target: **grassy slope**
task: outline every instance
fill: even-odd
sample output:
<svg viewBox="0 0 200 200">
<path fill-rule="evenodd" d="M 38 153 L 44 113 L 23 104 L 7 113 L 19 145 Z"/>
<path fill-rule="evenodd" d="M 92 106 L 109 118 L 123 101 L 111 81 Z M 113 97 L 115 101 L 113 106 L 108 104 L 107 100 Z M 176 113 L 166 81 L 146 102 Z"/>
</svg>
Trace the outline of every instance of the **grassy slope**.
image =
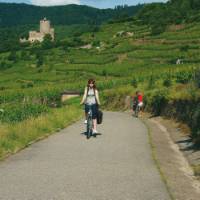
<svg viewBox="0 0 200 200">
<path fill-rule="evenodd" d="M 150 29 L 146 26 L 138 26 L 131 22 L 126 23 L 104 24 L 97 33 L 85 33 L 80 37 L 87 43 L 91 43 L 98 40 L 101 44 L 100 51 L 94 47 L 88 50 L 72 48 L 65 50 L 61 47 L 44 51 L 44 64 L 39 68 L 36 67 L 36 59 L 34 54 L 30 54 L 28 60 L 22 60 L 20 56 L 22 52 L 17 52 L 18 60 L 15 64 L 11 62 L 11 68 L 0 71 L 1 78 L 0 83 L 2 103 L 1 107 L 6 108 L 18 101 L 22 101 L 24 97 L 39 98 L 42 92 L 55 90 L 57 95 L 65 89 L 75 89 L 82 90 L 85 85 L 88 78 L 92 77 L 96 79 L 100 90 L 111 89 L 104 92 L 103 97 L 103 104 L 106 108 L 113 109 L 123 106 L 123 97 L 127 95 L 132 95 L 136 89 L 142 90 L 148 98 L 146 103 L 150 108 L 155 94 L 169 93 L 167 97 L 173 101 L 188 99 L 195 97 L 199 98 L 199 91 L 190 84 L 177 83 L 178 75 L 183 71 L 186 75 L 193 74 L 194 69 L 199 67 L 200 41 L 197 36 L 200 35 L 200 24 L 186 24 L 182 30 L 173 31 L 169 31 L 157 36 L 150 36 Z M 15 147 L 9 145 L 5 141 L 0 147 L 1 151 L 15 151 Z M 122 36 L 116 37 L 116 34 L 121 31 L 127 31 L 135 33 L 132 37 Z M 173 85 L 167 87 L 163 87 L 163 81 L 169 77 Z M 11 132 L 1 131 L 1 135 L 8 137 L 15 141 L 15 136 L 10 136 Z M 48 127 L 52 123 L 48 123 L 47 127 L 44 125 L 45 132 L 42 131 L 43 127 L 39 129 L 39 136 L 49 131 Z M 61 124 L 63 124 L 63 116 L 65 116 L 62 109 L 57 111 L 61 119 Z M 184 64 L 176 65 L 175 63 L 178 58 L 184 59 Z M 8 53 L 0 54 L 0 60 L 4 60 Z M 9 127 L 5 130 L 10 130 L 10 124 L 2 124 L 1 127 Z M 51 116 L 53 111 L 50 108 L 50 112 L 46 113 L 47 118 Z M 137 88 L 132 86 L 135 78 L 138 86 Z M 16 127 L 26 122 L 19 122 L 11 127 Z M 74 110 L 77 117 L 80 113 L 78 108 Z M 30 81 L 33 87 L 27 88 Z M 64 39 L 64 30 L 60 36 Z M 24 94 L 23 98 L 18 94 Z M 38 137 L 37 133 L 34 138 Z M 69 115 L 74 114 L 69 112 Z"/>
</svg>

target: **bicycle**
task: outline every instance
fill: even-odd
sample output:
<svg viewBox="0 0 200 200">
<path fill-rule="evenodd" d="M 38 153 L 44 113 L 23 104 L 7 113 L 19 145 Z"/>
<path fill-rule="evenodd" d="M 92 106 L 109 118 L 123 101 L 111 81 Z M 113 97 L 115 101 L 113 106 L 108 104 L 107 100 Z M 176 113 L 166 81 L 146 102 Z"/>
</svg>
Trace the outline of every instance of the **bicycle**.
<svg viewBox="0 0 200 200">
<path fill-rule="evenodd" d="M 92 108 L 91 107 L 93 106 L 89 105 L 87 106 L 89 106 L 89 110 L 87 114 L 87 123 L 86 127 L 87 139 L 89 139 L 92 135 L 93 129 L 93 125 L 92 112 Z"/>
<path fill-rule="evenodd" d="M 138 117 L 138 115 L 140 111 L 140 107 L 137 103 L 135 110 L 135 117 Z"/>
<path fill-rule="evenodd" d="M 134 116 L 137 117 L 138 117 L 138 115 L 140 111 L 141 108 L 140 107 L 137 101 L 135 101 L 134 103 L 133 101 L 133 106 Z"/>
</svg>

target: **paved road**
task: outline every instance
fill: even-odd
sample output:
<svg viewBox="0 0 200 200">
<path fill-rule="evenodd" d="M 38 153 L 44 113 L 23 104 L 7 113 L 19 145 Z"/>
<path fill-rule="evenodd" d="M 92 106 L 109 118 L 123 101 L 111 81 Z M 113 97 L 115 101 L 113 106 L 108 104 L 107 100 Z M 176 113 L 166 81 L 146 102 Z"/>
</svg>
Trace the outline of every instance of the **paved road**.
<svg viewBox="0 0 200 200">
<path fill-rule="evenodd" d="M 99 127 L 99 131 L 103 134 L 89 140 L 80 132 L 85 129 L 82 121 L 77 123 L 46 139 L 35 144 L 2 162 L 0 162 L 0 200 L 170 200 L 164 184 L 161 180 L 160 176 L 151 156 L 151 152 L 146 127 L 137 119 L 132 118 L 129 114 L 106 112 L 104 119 L 104 124 Z"/>
</svg>

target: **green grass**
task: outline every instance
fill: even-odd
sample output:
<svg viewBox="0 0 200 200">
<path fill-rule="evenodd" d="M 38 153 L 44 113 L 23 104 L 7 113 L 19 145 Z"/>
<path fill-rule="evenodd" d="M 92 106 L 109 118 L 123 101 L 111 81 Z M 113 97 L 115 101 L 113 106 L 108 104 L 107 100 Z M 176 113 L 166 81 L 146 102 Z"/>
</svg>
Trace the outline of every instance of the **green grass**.
<svg viewBox="0 0 200 200">
<path fill-rule="evenodd" d="M 22 50 L 17 51 L 17 58 L 16 62 L 10 61 L 7 69 L 0 69 L 0 107 L 9 110 L 14 106 L 19 107 L 25 100 L 32 104 L 36 102 L 48 108 L 51 103 L 60 98 L 60 93 L 65 90 L 74 90 L 83 91 L 88 79 L 93 78 L 97 81 L 97 85 L 100 91 L 109 89 L 114 90 L 103 97 L 109 99 L 109 95 L 119 100 L 117 104 L 111 105 L 112 100 L 105 100 L 113 109 L 117 106 L 121 107 L 123 103 L 120 98 L 135 91 L 131 84 L 132 80 L 136 80 L 139 89 L 150 95 L 163 90 L 169 91 L 171 99 L 177 99 L 192 98 L 192 94 L 198 94 L 199 88 L 190 90 L 184 85 L 190 85 L 189 82 L 193 81 L 195 68 L 199 68 L 200 56 L 199 50 L 200 48 L 198 39 L 200 32 L 200 24 L 198 23 L 185 25 L 181 30 L 175 31 L 169 31 L 157 36 L 151 36 L 149 26 L 139 26 L 131 22 L 123 22 L 125 23 L 103 24 L 98 31 L 94 33 L 88 31 L 87 25 L 79 38 L 87 44 L 91 44 L 95 41 L 100 41 L 100 50 L 93 46 L 92 49 L 80 49 L 78 46 L 73 48 L 66 46 L 62 46 L 40 51 L 43 62 L 41 66 L 37 66 L 38 61 L 34 51 L 39 51 L 29 47 L 23 50 L 27 52 L 29 58 L 21 58 Z M 69 40 L 73 39 L 73 34 L 76 34 L 77 26 L 65 27 L 57 26 L 58 39 Z M 135 34 L 132 36 L 116 36 L 119 31 L 131 32 Z M 0 62 L 7 59 L 9 52 L 0 54 Z M 178 58 L 183 59 L 184 64 L 178 65 L 175 64 Z M 174 89 L 182 84 L 185 86 L 181 92 Z M 166 87 L 163 82 L 170 81 L 170 86 Z M 119 92 L 120 96 L 115 96 L 115 92 Z M 31 113 L 26 117 L 36 116 Z M 41 115 L 45 114 L 41 111 Z M 15 135 L 10 136 L 15 138 Z M 52 109 L 50 108 L 49 114 Z"/>
<path fill-rule="evenodd" d="M 14 153 L 25 147 L 31 143 L 38 140 L 48 136 L 54 133 L 59 130 L 64 128 L 82 117 L 82 110 L 78 102 L 81 100 L 74 99 L 69 101 L 66 105 L 61 108 L 51 110 L 49 113 L 40 115 L 39 117 L 33 117 L 18 123 L 14 124 L 0 123 L 0 159 L 3 159 L 7 154 Z"/>
</svg>

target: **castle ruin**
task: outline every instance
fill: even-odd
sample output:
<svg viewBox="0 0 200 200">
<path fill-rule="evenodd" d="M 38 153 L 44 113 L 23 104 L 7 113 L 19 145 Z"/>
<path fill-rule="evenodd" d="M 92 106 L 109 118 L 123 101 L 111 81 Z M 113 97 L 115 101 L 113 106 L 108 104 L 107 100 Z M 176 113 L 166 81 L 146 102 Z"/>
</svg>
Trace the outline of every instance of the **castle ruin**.
<svg viewBox="0 0 200 200">
<path fill-rule="evenodd" d="M 42 42 L 44 38 L 44 37 L 46 34 L 50 34 L 52 38 L 53 42 L 54 40 L 54 30 L 55 29 L 51 28 L 50 21 L 45 18 L 44 19 L 40 21 L 40 32 L 34 31 L 29 31 L 29 36 L 28 40 L 24 39 L 25 38 L 20 38 L 20 42 L 24 42 L 28 41 L 32 43 L 34 43 L 36 41 Z"/>
</svg>

